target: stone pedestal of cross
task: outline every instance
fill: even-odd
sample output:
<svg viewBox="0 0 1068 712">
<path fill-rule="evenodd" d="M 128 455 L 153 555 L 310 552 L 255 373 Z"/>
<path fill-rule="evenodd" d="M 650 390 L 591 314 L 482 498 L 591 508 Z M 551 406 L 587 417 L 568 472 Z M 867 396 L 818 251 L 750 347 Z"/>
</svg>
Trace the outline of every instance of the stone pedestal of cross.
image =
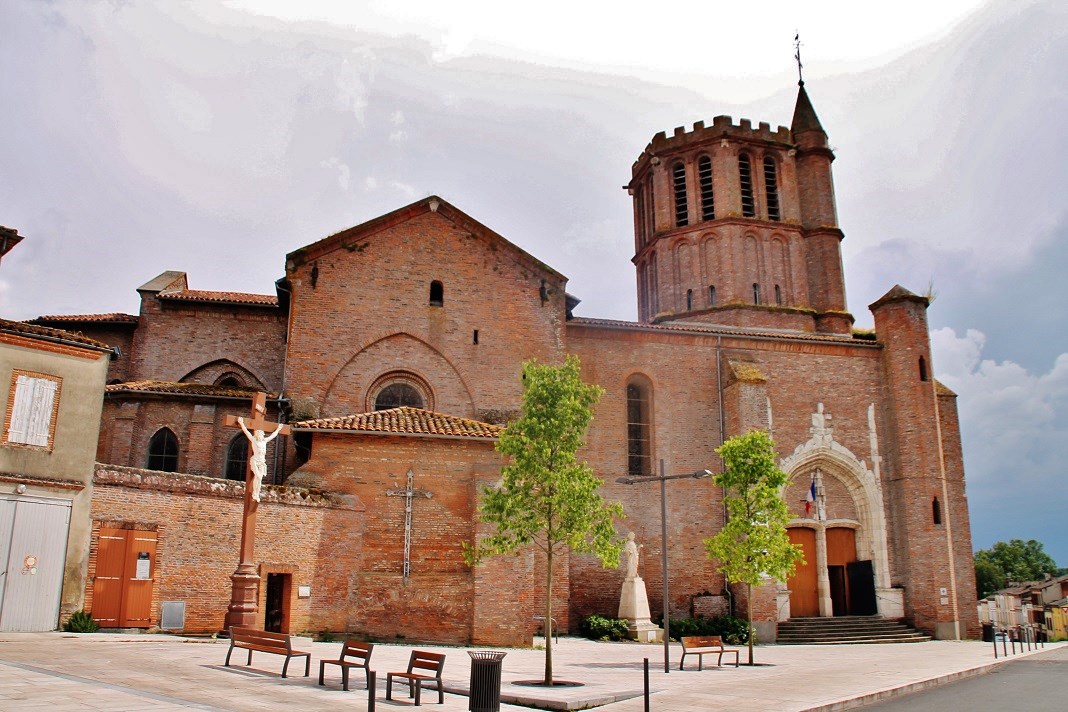
<svg viewBox="0 0 1068 712">
<path fill-rule="evenodd" d="M 390 489 L 386 491 L 387 496 L 400 497 L 405 497 L 405 519 L 403 565 L 403 578 L 406 583 L 410 575 L 410 553 L 412 522 L 412 505 L 414 497 L 424 497 L 428 499 L 432 497 L 431 492 L 413 489 L 414 477 L 413 469 L 409 469 L 407 473 L 407 484 L 405 489 Z"/>
<path fill-rule="evenodd" d="M 260 579 L 254 563 L 254 552 L 256 517 L 259 502 L 253 496 L 256 483 L 252 460 L 256 455 L 254 442 L 249 442 L 249 458 L 246 470 L 246 484 L 243 508 L 240 559 L 235 572 L 231 575 L 232 587 L 232 598 L 225 617 L 225 627 L 228 632 L 230 626 L 255 627 L 258 611 L 258 594 Z M 251 418 L 240 419 L 247 430 L 262 437 L 265 432 L 289 435 L 290 427 L 266 421 L 266 394 L 258 391 L 253 398 Z M 242 427 L 236 416 L 227 416 L 224 422 L 228 427 Z"/>
</svg>

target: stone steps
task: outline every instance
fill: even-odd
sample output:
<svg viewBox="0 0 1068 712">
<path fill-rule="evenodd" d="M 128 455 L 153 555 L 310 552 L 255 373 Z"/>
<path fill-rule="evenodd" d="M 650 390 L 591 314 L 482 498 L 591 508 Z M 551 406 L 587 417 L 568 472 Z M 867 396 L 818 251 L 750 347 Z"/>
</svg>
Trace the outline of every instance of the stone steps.
<svg viewBox="0 0 1068 712">
<path fill-rule="evenodd" d="M 778 644 L 815 644 L 819 645 L 848 644 L 908 643 L 929 641 L 930 637 L 917 632 L 902 622 L 894 620 L 887 620 L 877 616 L 842 616 L 832 617 L 795 618 L 778 624 L 777 639 Z"/>
</svg>

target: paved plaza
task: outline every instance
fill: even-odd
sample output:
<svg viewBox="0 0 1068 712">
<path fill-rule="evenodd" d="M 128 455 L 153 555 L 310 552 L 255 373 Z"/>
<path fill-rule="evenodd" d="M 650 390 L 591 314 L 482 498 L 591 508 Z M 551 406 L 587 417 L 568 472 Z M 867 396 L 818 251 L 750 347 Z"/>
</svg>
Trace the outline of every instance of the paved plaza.
<svg viewBox="0 0 1068 712">
<path fill-rule="evenodd" d="M 607 643 L 564 637 L 554 646 L 555 678 L 586 683 L 549 692 L 513 683 L 542 677 L 545 652 L 534 649 L 509 649 L 503 663 L 502 710 L 519 711 L 522 703 L 561 710 L 598 706 L 606 712 L 637 712 L 643 709 L 643 657 L 650 660 L 651 709 L 668 712 L 687 710 L 784 711 L 847 709 L 872 700 L 950 680 L 979 674 L 1042 650 L 1020 653 L 995 661 L 990 643 L 936 641 L 916 644 L 823 646 L 763 646 L 756 648 L 756 666 L 709 668 L 678 671 L 679 647 L 672 645 L 672 673 L 663 674 L 663 646 L 632 643 Z M 281 656 L 255 653 L 252 669 L 243 665 L 247 653 L 235 651 L 230 668 L 223 666 L 229 641 L 164 635 L 51 633 L 0 633 L 0 710 L 92 710 L 125 711 L 306 709 L 311 710 L 362 710 L 368 706 L 362 671 L 354 671 L 350 692 L 341 691 L 339 669 L 328 666 L 326 686 L 317 686 L 319 660 L 336 658 L 341 645 L 300 639 L 295 647 L 312 652 L 311 676 L 303 677 L 303 661 L 292 662 L 287 679 L 280 678 Z M 423 696 L 425 708 L 447 712 L 468 710 L 469 657 L 463 647 L 416 646 L 448 654 L 443 672 L 446 683 L 445 705 L 437 705 L 434 693 Z M 392 702 L 385 700 L 385 672 L 405 669 L 412 645 L 378 644 L 371 665 L 379 677 L 375 708 L 386 710 L 412 706 L 402 686 Z"/>
</svg>

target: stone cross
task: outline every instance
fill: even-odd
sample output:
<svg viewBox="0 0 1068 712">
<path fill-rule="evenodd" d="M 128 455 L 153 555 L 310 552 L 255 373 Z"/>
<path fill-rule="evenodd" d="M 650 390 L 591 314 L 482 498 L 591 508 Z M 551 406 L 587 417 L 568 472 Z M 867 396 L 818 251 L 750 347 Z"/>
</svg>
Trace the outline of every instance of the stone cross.
<svg viewBox="0 0 1068 712">
<path fill-rule="evenodd" d="M 254 443 L 250 442 L 248 464 L 246 468 L 246 483 L 243 507 L 240 561 L 231 579 L 232 583 L 232 597 L 225 619 L 225 626 L 255 627 L 258 610 L 257 600 L 260 578 L 256 572 L 254 561 L 254 548 L 256 517 L 258 506 L 258 481 L 253 465 L 253 458 L 257 455 Z M 258 391 L 252 398 L 251 418 L 240 418 L 230 415 L 226 416 L 224 423 L 230 427 L 242 427 L 262 437 L 265 431 L 271 431 L 278 435 L 287 435 L 291 432 L 289 426 L 266 421 L 266 394 Z"/>
<path fill-rule="evenodd" d="M 405 519 L 403 565 L 403 578 L 406 582 L 410 575 L 410 553 L 412 522 L 412 503 L 414 497 L 424 497 L 428 499 L 432 497 L 431 492 L 413 489 L 414 477 L 413 469 L 409 469 L 407 473 L 407 486 L 403 489 L 390 489 L 386 491 L 387 496 L 405 497 Z"/>
</svg>

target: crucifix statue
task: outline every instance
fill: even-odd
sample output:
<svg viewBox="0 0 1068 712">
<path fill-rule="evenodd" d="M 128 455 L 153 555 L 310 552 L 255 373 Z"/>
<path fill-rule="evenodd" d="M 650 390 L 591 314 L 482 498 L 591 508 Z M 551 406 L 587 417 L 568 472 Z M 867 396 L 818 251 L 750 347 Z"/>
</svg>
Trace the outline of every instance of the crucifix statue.
<svg viewBox="0 0 1068 712">
<path fill-rule="evenodd" d="M 288 425 L 266 421 L 266 394 L 258 391 L 253 397 L 251 418 L 227 416 L 224 424 L 230 427 L 239 427 L 249 439 L 250 450 L 246 474 L 246 484 L 243 510 L 240 559 L 238 566 L 231 578 L 232 584 L 232 596 L 225 619 L 225 626 L 255 627 L 258 610 L 258 590 L 260 581 L 254 562 L 254 545 L 256 520 L 262 480 L 266 474 L 266 445 L 279 435 L 287 435 L 291 432 Z M 270 436 L 264 435 L 267 431 L 271 432 Z"/>
<path fill-rule="evenodd" d="M 412 505 L 413 497 L 419 497 L 432 498 L 431 492 L 413 489 L 414 477 L 413 471 L 410 467 L 407 473 L 407 485 L 405 489 L 390 489 L 386 491 L 387 496 L 397 496 L 405 498 L 405 519 L 403 565 L 403 578 L 406 582 L 410 575 L 410 552 L 412 525 Z"/>
</svg>

